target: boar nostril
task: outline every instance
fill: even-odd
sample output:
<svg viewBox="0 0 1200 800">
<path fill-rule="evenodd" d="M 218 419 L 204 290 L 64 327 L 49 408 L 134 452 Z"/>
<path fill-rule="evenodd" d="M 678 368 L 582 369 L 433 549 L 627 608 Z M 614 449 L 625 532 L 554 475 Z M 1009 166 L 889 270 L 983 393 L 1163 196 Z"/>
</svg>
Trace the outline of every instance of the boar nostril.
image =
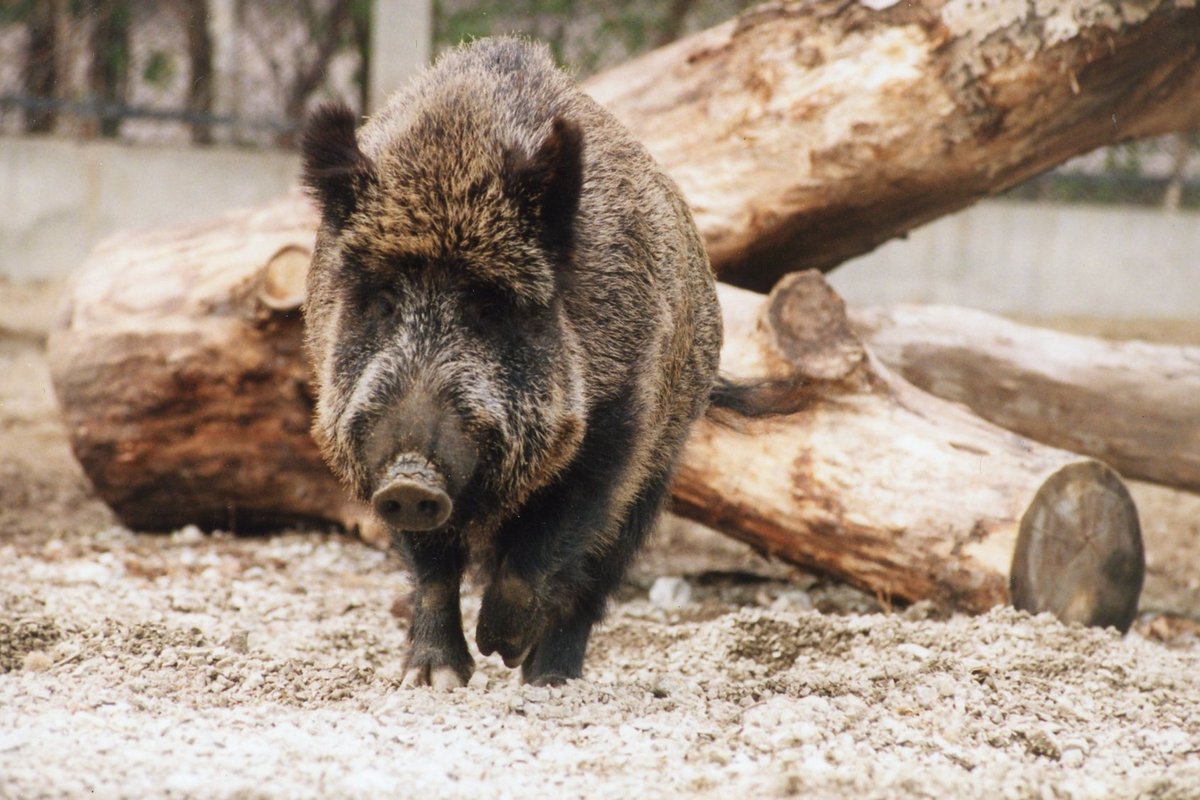
<svg viewBox="0 0 1200 800">
<path fill-rule="evenodd" d="M 446 522 L 452 510 L 452 503 L 446 492 L 439 487 L 426 482 L 409 478 L 400 478 L 389 483 L 374 494 L 372 501 L 375 510 L 384 521 L 394 528 L 407 531 L 423 531 L 438 528 Z"/>
</svg>

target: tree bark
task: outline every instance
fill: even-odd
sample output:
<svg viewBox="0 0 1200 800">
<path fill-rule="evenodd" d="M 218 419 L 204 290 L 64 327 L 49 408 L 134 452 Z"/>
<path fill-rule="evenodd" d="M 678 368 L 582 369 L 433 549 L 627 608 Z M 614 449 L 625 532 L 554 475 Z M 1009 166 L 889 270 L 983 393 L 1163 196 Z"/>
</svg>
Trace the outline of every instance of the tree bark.
<svg viewBox="0 0 1200 800">
<path fill-rule="evenodd" d="M 743 431 L 702 423 L 690 445 L 674 489 L 677 510 L 789 560 L 817 568 L 899 600 L 933 598 L 970 610 L 1010 601 L 1025 609 L 1055 611 L 1062 619 L 1127 627 L 1135 610 L 1144 567 L 1136 511 L 1117 475 L 1103 465 L 1010 435 L 903 382 L 879 365 L 850 330 L 840 299 L 813 273 L 788 278 L 769 298 L 723 288 L 727 333 L 724 368 L 737 376 L 804 374 L 817 401 L 803 414 L 745 423 Z M 311 400 L 300 348 L 300 306 L 316 220 L 305 201 L 295 196 L 273 206 L 210 223 L 109 240 L 96 251 L 72 283 L 61 319 L 49 342 L 49 361 L 72 444 L 99 495 L 134 528 L 169 529 L 189 522 L 245 530 L 305 519 L 353 525 L 365 519 L 326 470 L 308 434 Z"/>
<path fill-rule="evenodd" d="M 925 222 L 961 208 L 1101 145 L 1200 126 L 1200 8 L 1193 2 L 1062 0 L 1050 3 L 980 3 L 969 0 L 911 0 L 880 10 L 841 0 L 763 4 L 730 21 L 593 77 L 584 87 L 623 120 L 681 186 L 695 214 L 718 274 L 729 283 L 764 291 L 785 273 L 802 268 L 829 269 Z"/>
<path fill-rule="evenodd" d="M 814 271 L 785 277 L 768 298 L 731 287 L 721 287 L 726 330 L 722 369 L 742 375 L 804 376 L 820 399 L 802 414 L 743 423 L 740 431 L 706 421 L 697 427 L 673 488 L 676 512 L 751 543 L 770 554 L 843 579 L 891 599 L 931 598 L 961 608 L 980 610 L 1006 601 L 1030 611 L 1051 611 L 1064 620 L 1127 628 L 1133 618 L 1145 568 L 1136 508 L 1117 474 L 1097 461 L 1037 444 L 986 423 L 958 406 L 915 389 L 884 367 L 851 331 L 842 302 Z"/>
<path fill-rule="evenodd" d="M 296 196 L 252 212 L 231 214 L 209 222 L 143 234 L 114 237 L 99 245 L 73 280 L 48 348 L 51 370 L 72 446 L 98 494 L 130 527 L 166 531 L 188 523 L 247 532 L 310 520 L 355 526 L 361 515 L 327 471 L 309 434 L 311 407 L 299 311 L 317 218 L 307 202 Z"/>
<path fill-rule="evenodd" d="M 1200 348 L 1139 342 L 1109 342 L 1026 326 L 975 310 L 940 306 L 899 306 L 852 311 L 853 324 L 879 358 L 916 386 L 940 397 L 964 404 L 981 417 L 1029 438 L 1104 460 L 1124 476 L 1200 492 Z"/>
</svg>

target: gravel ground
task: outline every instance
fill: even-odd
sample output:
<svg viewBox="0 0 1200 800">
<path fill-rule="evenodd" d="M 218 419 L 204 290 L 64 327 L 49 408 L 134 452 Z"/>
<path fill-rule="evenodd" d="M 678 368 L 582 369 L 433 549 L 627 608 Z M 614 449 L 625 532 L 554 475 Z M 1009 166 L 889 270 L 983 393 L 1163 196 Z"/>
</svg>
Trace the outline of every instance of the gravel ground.
<svg viewBox="0 0 1200 800">
<path fill-rule="evenodd" d="M 1200 794 L 1200 647 L 1179 648 L 1001 610 L 977 618 L 923 619 L 919 608 L 904 614 L 826 615 L 809 608 L 809 594 L 776 581 L 758 585 L 758 603 L 713 596 L 669 605 L 632 590 L 596 638 L 587 679 L 558 689 L 524 687 L 495 660 L 482 660 L 468 688 L 447 693 L 398 688 L 405 632 L 389 611 L 403 579 L 390 556 L 338 536 L 303 533 L 246 541 L 185 530 L 166 539 L 110 528 L 84 540 L 51 540 L 38 550 L 8 547 L 0 555 L 0 792 L 3 796 L 84 796 L 354 797 L 370 794 L 516 797 L 535 789 L 582 797 L 678 796 L 957 797 L 1194 797 Z"/>
<path fill-rule="evenodd" d="M 540 791 L 563 797 L 877 797 L 1200 798 L 1200 643 L 1196 596 L 1197 498 L 1135 486 L 1147 528 L 1152 567 L 1146 592 L 1151 608 L 1128 637 L 1001 609 L 979 617 L 953 616 L 922 605 L 889 614 L 853 590 L 762 561 L 738 544 L 670 523 L 635 571 L 594 640 L 585 680 L 552 689 L 525 687 L 495 659 L 477 659 L 477 672 L 468 687 L 448 693 L 400 689 L 407 580 L 396 557 L 335 533 L 295 532 L 259 539 L 184 530 L 165 536 L 125 531 L 89 493 L 57 422 L 36 324 L 39 296 L 0 285 L 0 669 L 0 797 L 517 797 Z M 465 599 L 469 626 L 479 608 L 477 587 Z"/>
</svg>

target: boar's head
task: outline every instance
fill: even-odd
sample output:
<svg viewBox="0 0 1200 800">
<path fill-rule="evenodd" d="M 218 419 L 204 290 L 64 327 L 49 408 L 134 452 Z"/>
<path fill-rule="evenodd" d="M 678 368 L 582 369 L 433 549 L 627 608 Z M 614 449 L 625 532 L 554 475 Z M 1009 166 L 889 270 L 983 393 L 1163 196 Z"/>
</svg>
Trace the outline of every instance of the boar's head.
<svg viewBox="0 0 1200 800">
<path fill-rule="evenodd" d="M 395 530 L 425 530 L 497 521 L 568 465 L 584 434 L 586 387 L 578 353 L 582 346 L 566 312 L 570 290 L 575 216 L 582 187 L 582 135 L 562 117 L 551 117 L 537 141 L 506 141 L 485 116 L 434 109 L 356 135 L 354 114 L 342 105 L 323 106 L 309 119 L 303 138 L 304 183 L 321 208 L 321 218 L 305 306 L 306 344 L 319 394 L 312 433 L 332 468 L 359 499 L 369 500 Z"/>
</svg>

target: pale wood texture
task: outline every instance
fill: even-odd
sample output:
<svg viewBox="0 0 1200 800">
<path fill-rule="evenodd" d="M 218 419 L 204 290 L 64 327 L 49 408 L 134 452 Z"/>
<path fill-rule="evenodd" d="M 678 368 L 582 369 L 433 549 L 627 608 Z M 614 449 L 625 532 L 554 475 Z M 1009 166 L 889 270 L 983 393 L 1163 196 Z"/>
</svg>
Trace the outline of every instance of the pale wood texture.
<svg viewBox="0 0 1200 800">
<path fill-rule="evenodd" d="M 300 306 L 317 218 L 307 201 L 297 195 L 252 212 L 234 213 L 206 223 L 112 238 L 100 245 L 75 277 L 49 343 L 50 365 L 72 446 L 98 494 L 128 525 L 160 531 L 189 523 L 246 531 L 296 520 L 328 520 L 353 525 L 360 514 L 329 475 L 309 434 L 311 406 L 306 368 L 301 352 Z"/>
<path fill-rule="evenodd" d="M 674 491 L 678 510 L 791 561 L 820 569 L 891 597 L 910 601 L 927 597 L 975 610 L 1013 599 L 1023 606 L 1090 623 L 1127 625 L 1135 608 L 1143 568 L 1136 514 L 1119 480 L 1106 467 L 999 430 L 954 405 L 931 397 L 889 374 L 852 334 L 841 301 L 815 273 L 789 277 L 765 304 L 762 296 L 722 287 L 727 329 L 724 367 L 737 376 L 780 375 L 801 369 L 818 400 L 806 413 L 747 424 L 745 433 L 709 425 L 698 428 Z M 49 343 L 49 361 L 73 447 L 98 493 L 128 524 L 163 530 L 187 523 L 246 530 L 305 518 L 373 528 L 327 472 L 308 434 L 311 400 L 301 352 L 298 311 L 316 218 L 306 203 L 296 196 L 268 207 L 193 226 L 109 240 L 86 263 L 69 290 L 68 302 Z M 1032 549 L 1039 556 L 1015 571 L 1014 553 Z M 1069 563 L 1076 576 L 1064 583 L 1060 573 Z"/>
<path fill-rule="evenodd" d="M 1152 344 L 1134 341 L 1110 342 L 1022 325 L 984 312 L 945 306 L 900 306 L 851 311 L 852 322 L 879 358 L 912 383 L 937 396 L 965 404 L 983 418 L 1035 440 L 1101 459 L 1126 476 L 1200 492 L 1200 347 Z"/>
<path fill-rule="evenodd" d="M 680 185 L 694 212 L 717 272 L 727 282 L 766 292 L 784 273 L 803 268 L 829 269 L 923 223 L 1005 189 L 1077 155 L 1109 143 L 1200 126 L 1200 10 L 1195 2 L 1060 0 L 1036 3 L 965 0 L 910 0 L 876 11 L 859 2 L 815 1 L 763 4 L 726 23 L 594 76 L 584 87 L 626 123 Z"/>
<path fill-rule="evenodd" d="M 1136 509 L 1118 475 L 1097 461 L 1031 442 L 977 418 L 958 405 L 935 398 L 904 382 L 879 362 L 849 329 L 842 302 L 814 271 L 785 278 L 768 299 L 731 287 L 721 287 L 728 336 L 722 366 L 739 375 L 805 375 L 820 399 L 802 414 L 743 423 L 740 431 L 705 422 L 696 429 L 673 488 L 675 511 L 750 543 L 775 556 L 840 577 L 883 596 L 909 600 L 931 598 L 976 611 L 1005 601 L 1030 610 L 1053 612 L 1067 620 L 1127 627 L 1132 621 L 1145 567 Z"/>
</svg>

